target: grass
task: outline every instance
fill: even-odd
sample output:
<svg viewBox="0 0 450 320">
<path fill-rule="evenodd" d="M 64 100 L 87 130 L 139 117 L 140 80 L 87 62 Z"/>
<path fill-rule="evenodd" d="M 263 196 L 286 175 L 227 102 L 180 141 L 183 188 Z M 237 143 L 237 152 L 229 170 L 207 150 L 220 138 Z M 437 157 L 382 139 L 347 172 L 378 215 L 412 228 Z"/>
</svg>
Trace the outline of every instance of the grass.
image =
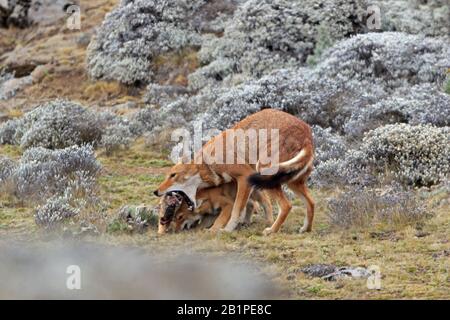
<svg viewBox="0 0 450 320">
<path fill-rule="evenodd" d="M 298 231 L 302 223 L 305 209 L 301 202 L 296 200 L 293 209 L 280 233 L 266 237 L 261 234 L 266 225 L 263 216 L 255 216 L 253 224 L 249 227 L 230 234 L 211 234 L 205 230 L 158 236 L 154 226 L 144 234 L 131 234 L 123 231 L 121 225 L 110 225 L 110 231 L 89 240 L 110 245 L 126 245 L 140 247 L 150 252 L 195 252 L 212 256 L 233 255 L 262 264 L 264 272 L 277 283 L 287 289 L 285 298 L 316 299 L 378 299 L 411 298 L 442 299 L 449 298 L 449 262 L 445 255 L 438 255 L 449 249 L 450 205 L 441 200 L 446 197 L 439 193 L 429 193 L 429 200 L 434 214 L 419 227 L 428 236 L 418 237 L 416 227 L 384 224 L 371 225 L 364 229 L 350 229 L 345 231 L 330 226 L 327 214 L 326 199 L 333 195 L 333 191 L 312 190 L 317 206 L 313 233 L 299 235 Z M 143 142 L 138 142 L 128 150 L 111 157 L 98 156 L 105 169 L 99 180 L 101 196 L 108 204 L 107 209 L 108 216 L 112 222 L 118 209 L 124 205 L 155 205 L 158 200 L 151 192 L 163 180 L 165 171 L 170 164 L 159 155 L 145 148 Z M 382 290 L 368 290 L 365 280 L 351 280 L 328 282 L 318 278 L 311 278 L 298 271 L 306 265 L 318 263 L 334 264 L 340 266 L 379 266 L 382 274 Z M 46 238 L 45 233 L 37 229 L 32 217 L 33 208 L 21 207 L 12 201 L 0 197 L 0 236 L 19 237 L 39 241 Z M 2 146 L 0 152 L 17 157 L 20 152 L 19 148 Z"/>
</svg>

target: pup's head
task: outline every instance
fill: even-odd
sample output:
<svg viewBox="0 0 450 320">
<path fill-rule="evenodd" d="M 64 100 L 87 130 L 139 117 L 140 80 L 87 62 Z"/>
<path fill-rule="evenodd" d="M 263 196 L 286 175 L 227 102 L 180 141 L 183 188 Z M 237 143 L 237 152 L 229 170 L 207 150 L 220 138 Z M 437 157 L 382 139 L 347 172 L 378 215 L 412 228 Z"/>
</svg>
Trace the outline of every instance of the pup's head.
<svg viewBox="0 0 450 320">
<path fill-rule="evenodd" d="M 159 218 L 159 222 L 158 233 L 162 234 L 166 233 L 170 230 L 179 231 L 184 227 L 186 220 L 190 219 L 193 215 L 192 211 L 193 205 L 189 198 L 184 194 L 180 192 L 168 192 L 165 196 L 161 198 L 160 203 Z"/>
</svg>

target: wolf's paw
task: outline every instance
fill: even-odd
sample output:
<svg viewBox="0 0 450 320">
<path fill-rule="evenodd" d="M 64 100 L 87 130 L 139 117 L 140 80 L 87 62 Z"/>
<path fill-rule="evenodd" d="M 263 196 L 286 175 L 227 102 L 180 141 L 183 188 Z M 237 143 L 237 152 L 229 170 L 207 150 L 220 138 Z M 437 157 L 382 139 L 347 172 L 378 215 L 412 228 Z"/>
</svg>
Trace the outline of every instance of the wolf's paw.
<svg viewBox="0 0 450 320">
<path fill-rule="evenodd" d="M 299 231 L 299 233 L 302 233 L 311 232 L 311 228 L 306 227 L 308 226 L 303 226 Z"/>
<path fill-rule="evenodd" d="M 216 234 L 220 232 L 221 232 L 222 229 L 215 227 L 216 228 L 212 227 L 208 229 L 207 228 L 207 232 L 211 234 Z"/>
<path fill-rule="evenodd" d="M 267 236 L 273 233 L 272 229 L 270 227 L 265 229 L 264 228 L 263 235 L 266 236 Z"/>
</svg>

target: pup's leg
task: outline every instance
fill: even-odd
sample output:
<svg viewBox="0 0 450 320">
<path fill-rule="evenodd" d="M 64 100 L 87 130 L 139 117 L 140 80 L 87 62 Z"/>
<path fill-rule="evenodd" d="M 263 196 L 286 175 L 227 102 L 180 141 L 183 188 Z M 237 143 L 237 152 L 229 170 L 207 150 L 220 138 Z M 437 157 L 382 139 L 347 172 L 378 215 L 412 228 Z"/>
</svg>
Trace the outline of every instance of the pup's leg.
<svg viewBox="0 0 450 320">
<path fill-rule="evenodd" d="M 250 225 L 251 223 L 251 218 L 254 212 L 255 213 L 258 209 L 258 203 L 254 200 L 250 198 L 248 202 L 246 207 L 246 211 L 245 216 L 242 222 L 242 223 L 246 225 Z"/>
<path fill-rule="evenodd" d="M 279 212 L 276 220 L 271 227 L 265 229 L 263 233 L 267 235 L 278 232 L 281 226 L 286 219 L 292 207 L 291 203 L 289 201 L 280 186 L 279 188 L 267 190 L 272 197 L 277 201 L 279 208 Z"/>
<path fill-rule="evenodd" d="M 296 181 L 288 184 L 288 187 L 297 195 L 302 198 L 306 204 L 307 208 L 307 214 L 305 215 L 304 224 L 300 231 L 301 233 L 306 232 L 310 232 L 312 229 L 312 225 L 314 217 L 314 212 L 315 204 L 313 198 L 312 198 L 304 181 Z"/>
<path fill-rule="evenodd" d="M 216 219 L 214 223 L 209 230 L 213 232 L 215 232 L 225 227 L 231 216 L 231 212 L 233 207 L 233 203 L 229 203 L 222 206 L 221 207 L 221 211 L 219 215 Z"/>
<path fill-rule="evenodd" d="M 266 191 L 262 190 L 255 190 L 252 196 L 252 197 L 262 205 L 268 225 L 272 225 L 274 221 L 273 220 L 273 209 L 272 205 L 271 200 Z"/>
</svg>

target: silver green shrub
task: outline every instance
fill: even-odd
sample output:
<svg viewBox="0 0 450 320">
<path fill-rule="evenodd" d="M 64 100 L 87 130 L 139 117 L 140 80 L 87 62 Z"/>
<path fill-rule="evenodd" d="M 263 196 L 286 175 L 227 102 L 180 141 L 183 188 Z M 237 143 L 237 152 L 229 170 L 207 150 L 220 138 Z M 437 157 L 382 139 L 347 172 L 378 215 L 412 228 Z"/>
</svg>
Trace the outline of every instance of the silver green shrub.
<svg viewBox="0 0 450 320">
<path fill-rule="evenodd" d="M 208 1 L 204 0 L 122 0 L 118 7 L 107 15 L 95 38 L 88 47 L 87 60 L 89 74 L 94 78 L 100 78 L 119 81 L 126 84 L 143 83 L 152 82 L 152 58 L 164 53 L 182 49 L 186 47 L 198 47 L 202 44 L 201 32 L 209 26 L 214 26 L 216 19 L 222 14 L 230 14 L 234 11 L 233 1 L 223 0 Z M 200 17 L 204 18 L 203 22 L 198 22 Z M 219 2 L 225 3 L 222 7 Z M 232 7 L 226 6 L 228 2 Z"/>
<path fill-rule="evenodd" d="M 331 159 L 337 159 L 343 156 L 347 150 L 348 146 L 345 140 L 345 138 L 334 132 L 329 128 L 325 129 L 319 126 L 312 126 L 313 138 L 315 150 L 315 165 Z"/>
<path fill-rule="evenodd" d="M 393 124 L 377 128 L 366 133 L 361 144 L 354 149 L 350 149 L 341 157 L 322 162 L 317 165 L 311 176 L 314 184 L 324 187 L 332 187 L 338 185 L 349 185 L 372 186 L 391 180 L 398 181 L 404 185 L 417 186 L 429 186 L 446 181 L 450 178 L 450 127 L 441 128 L 430 125 L 420 125 L 414 126 L 406 124 Z"/>
<path fill-rule="evenodd" d="M 366 132 L 386 124 L 403 123 L 407 123 L 412 125 L 425 124 L 430 124 L 441 127 L 446 126 L 450 126 L 450 96 L 442 92 L 435 86 L 428 84 L 423 84 L 397 90 L 393 95 L 364 108 L 355 109 L 350 118 L 344 125 L 344 130 L 347 135 L 353 137 L 360 137 Z"/>
<path fill-rule="evenodd" d="M 54 227 L 59 223 L 78 214 L 81 210 L 98 204 L 97 191 L 97 178 L 101 169 L 101 165 L 96 159 L 92 146 L 86 145 L 82 146 L 73 146 L 65 149 L 51 150 L 40 147 L 27 149 L 18 163 L 10 164 L 6 180 L 0 179 L 0 188 L 7 183 L 7 191 L 19 199 L 37 206 L 35 213 L 35 220 L 38 225 L 48 228 Z"/>
<path fill-rule="evenodd" d="M 73 146 L 65 149 L 51 150 L 40 147 L 27 149 L 12 173 L 10 177 L 14 185 L 14 195 L 22 200 L 30 201 L 34 203 L 39 203 L 50 197 L 59 196 L 88 198 L 95 195 L 96 179 L 101 169 L 101 165 L 96 159 L 92 146 L 85 145 L 83 146 Z"/>
<path fill-rule="evenodd" d="M 331 1 L 309 0 L 297 0 L 293 1 L 281 0 L 250 0 L 240 5 L 226 25 L 223 37 L 206 37 L 199 54 L 200 61 L 203 66 L 189 77 L 190 87 L 196 90 L 208 85 L 221 82 L 227 77 L 237 74 L 243 74 L 245 78 L 258 78 L 275 69 L 293 67 L 297 67 L 304 64 L 309 56 L 313 54 L 320 34 L 326 33 L 333 42 L 365 30 L 364 18 L 367 5 L 365 0 L 335 0 Z"/>
<path fill-rule="evenodd" d="M 411 100 L 410 106 L 403 108 L 403 112 L 411 119 L 411 123 L 434 123 L 438 125 L 446 124 L 449 110 L 446 106 L 448 99 L 441 93 L 439 88 L 446 75 L 447 66 L 450 66 L 450 43 L 441 40 L 399 33 L 369 33 L 339 42 L 328 51 L 314 68 L 293 68 L 276 70 L 256 80 L 249 80 L 235 86 L 207 87 L 194 96 L 180 99 L 166 106 L 162 110 L 171 109 L 167 116 L 177 122 L 180 117 L 188 121 L 192 120 L 192 114 L 200 114 L 194 121 L 201 121 L 209 127 L 221 129 L 228 128 L 236 122 L 264 107 L 278 108 L 298 116 L 311 125 L 319 125 L 324 128 L 331 127 L 337 132 L 359 134 L 365 132 L 364 128 L 357 128 L 359 115 L 371 112 L 372 107 L 393 99 L 407 99 Z M 395 103 L 391 103 L 391 108 L 395 108 Z M 373 119 L 368 115 L 368 123 Z"/>
<path fill-rule="evenodd" d="M 6 184 L 6 183 L 10 178 L 11 176 L 14 171 L 16 165 L 14 161 L 6 157 L 2 156 L 0 156 L 0 190 L 2 186 L 2 185 Z"/>
<path fill-rule="evenodd" d="M 34 215 L 35 220 L 36 224 L 43 227 L 48 229 L 56 227 L 59 224 L 65 221 L 78 215 L 80 211 L 72 206 L 68 198 L 64 196 L 51 197 L 44 205 L 38 207 Z"/>
<path fill-rule="evenodd" d="M 425 206 L 413 190 L 402 190 L 401 185 L 385 186 L 383 190 L 368 188 L 347 189 L 335 197 L 328 200 L 328 217 L 332 225 L 343 228 L 358 227 L 368 227 L 378 222 L 395 223 L 413 223 L 418 221 L 426 216 Z"/>
<path fill-rule="evenodd" d="M 315 167 L 311 175 L 311 182 L 316 186 L 326 188 L 334 188 L 337 186 L 346 186 L 350 185 L 366 187 L 375 185 L 379 183 L 380 178 L 375 174 L 373 169 L 365 154 L 361 151 L 353 149 L 349 149 L 342 155 L 338 158 L 329 159 L 318 163 Z"/>
<path fill-rule="evenodd" d="M 166 105 L 172 102 L 177 98 L 184 95 L 187 95 L 189 92 L 185 87 L 172 85 L 161 85 L 152 83 L 148 85 L 147 90 L 143 98 L 144 102 L 149 104 L 160 105 Z"/>
<path fill-rule="evenodd" d="M 18 128 L 21 124 L 21 121 L 20 121 L 16 119 L 12 119 L 2 124 L 0 124 L 0 144 L 9 144 L 13 145 L 16 144 L 15 135 L 18 130 Z"/>
<path fill-rule="evenodd" d="M 446 76 L 447 69 L 450 65 L 450 42 L 444 39 L 432 38 L 421 35 L 409 35 L 405 33 L 391 32 L 371 33 L 356 36 L 340 42 L 325 52 L 320 62 L 315 69 L 316 77 L 328 77 L 344 82 L 350 80 L 361 81 L 371 85 L 380 84 L 389 89 L 394 89 L 399 87 L 425 83 L 441 84 Z"/>
<path fill-rule="evenodd" d="M 103 133 L 102 138 L 100 142 L 100 146 L 104 147 L 107 155 L 109 155 L 116 151 L 120 149 L 128 149 L 130 145 L 134 138 L 129 126 L 121 124 L 116 124 L 118 125 L 113 125 L 106 128 Z"/>
<path fill-rule="evenodd" d="M 450 25 L 449 21 L 450 13 L 450 5 L 448 0 L 376 0 L 371 2 L 381 8 L 381 28 L 385 31 L 399 31 L 412 34 L 423 34 L 427 36 L 450 36 Z"/>
<path fill-rule="evenodd" d="M 5 123 L 0 126 L 0 142 L 18 144 L 24 149 L 35 147 L 42 147 L 54 149 L 94 142 L 98 141 L 101 135 L 101 130 L 96 122 L 96 114 L 76 103 L 64 100 L 55 100 L 39 106 L 26 114 L 20 120 L 11 120 Z"/>
<path fill-rule="evenodd" d="M 360 149 L 369 160 L 370 163 L 381 173 L 385 170 L 391 171 L 398 180 L 410 185 L 429 186 L 449 179 L 450 175 L 450 127 L 437 128 L 431 125 L 420 125 L 414 126 L 406 124 L 396 124 L 383 126 L 368 132 L 365 136 Z"/>
</svg>

